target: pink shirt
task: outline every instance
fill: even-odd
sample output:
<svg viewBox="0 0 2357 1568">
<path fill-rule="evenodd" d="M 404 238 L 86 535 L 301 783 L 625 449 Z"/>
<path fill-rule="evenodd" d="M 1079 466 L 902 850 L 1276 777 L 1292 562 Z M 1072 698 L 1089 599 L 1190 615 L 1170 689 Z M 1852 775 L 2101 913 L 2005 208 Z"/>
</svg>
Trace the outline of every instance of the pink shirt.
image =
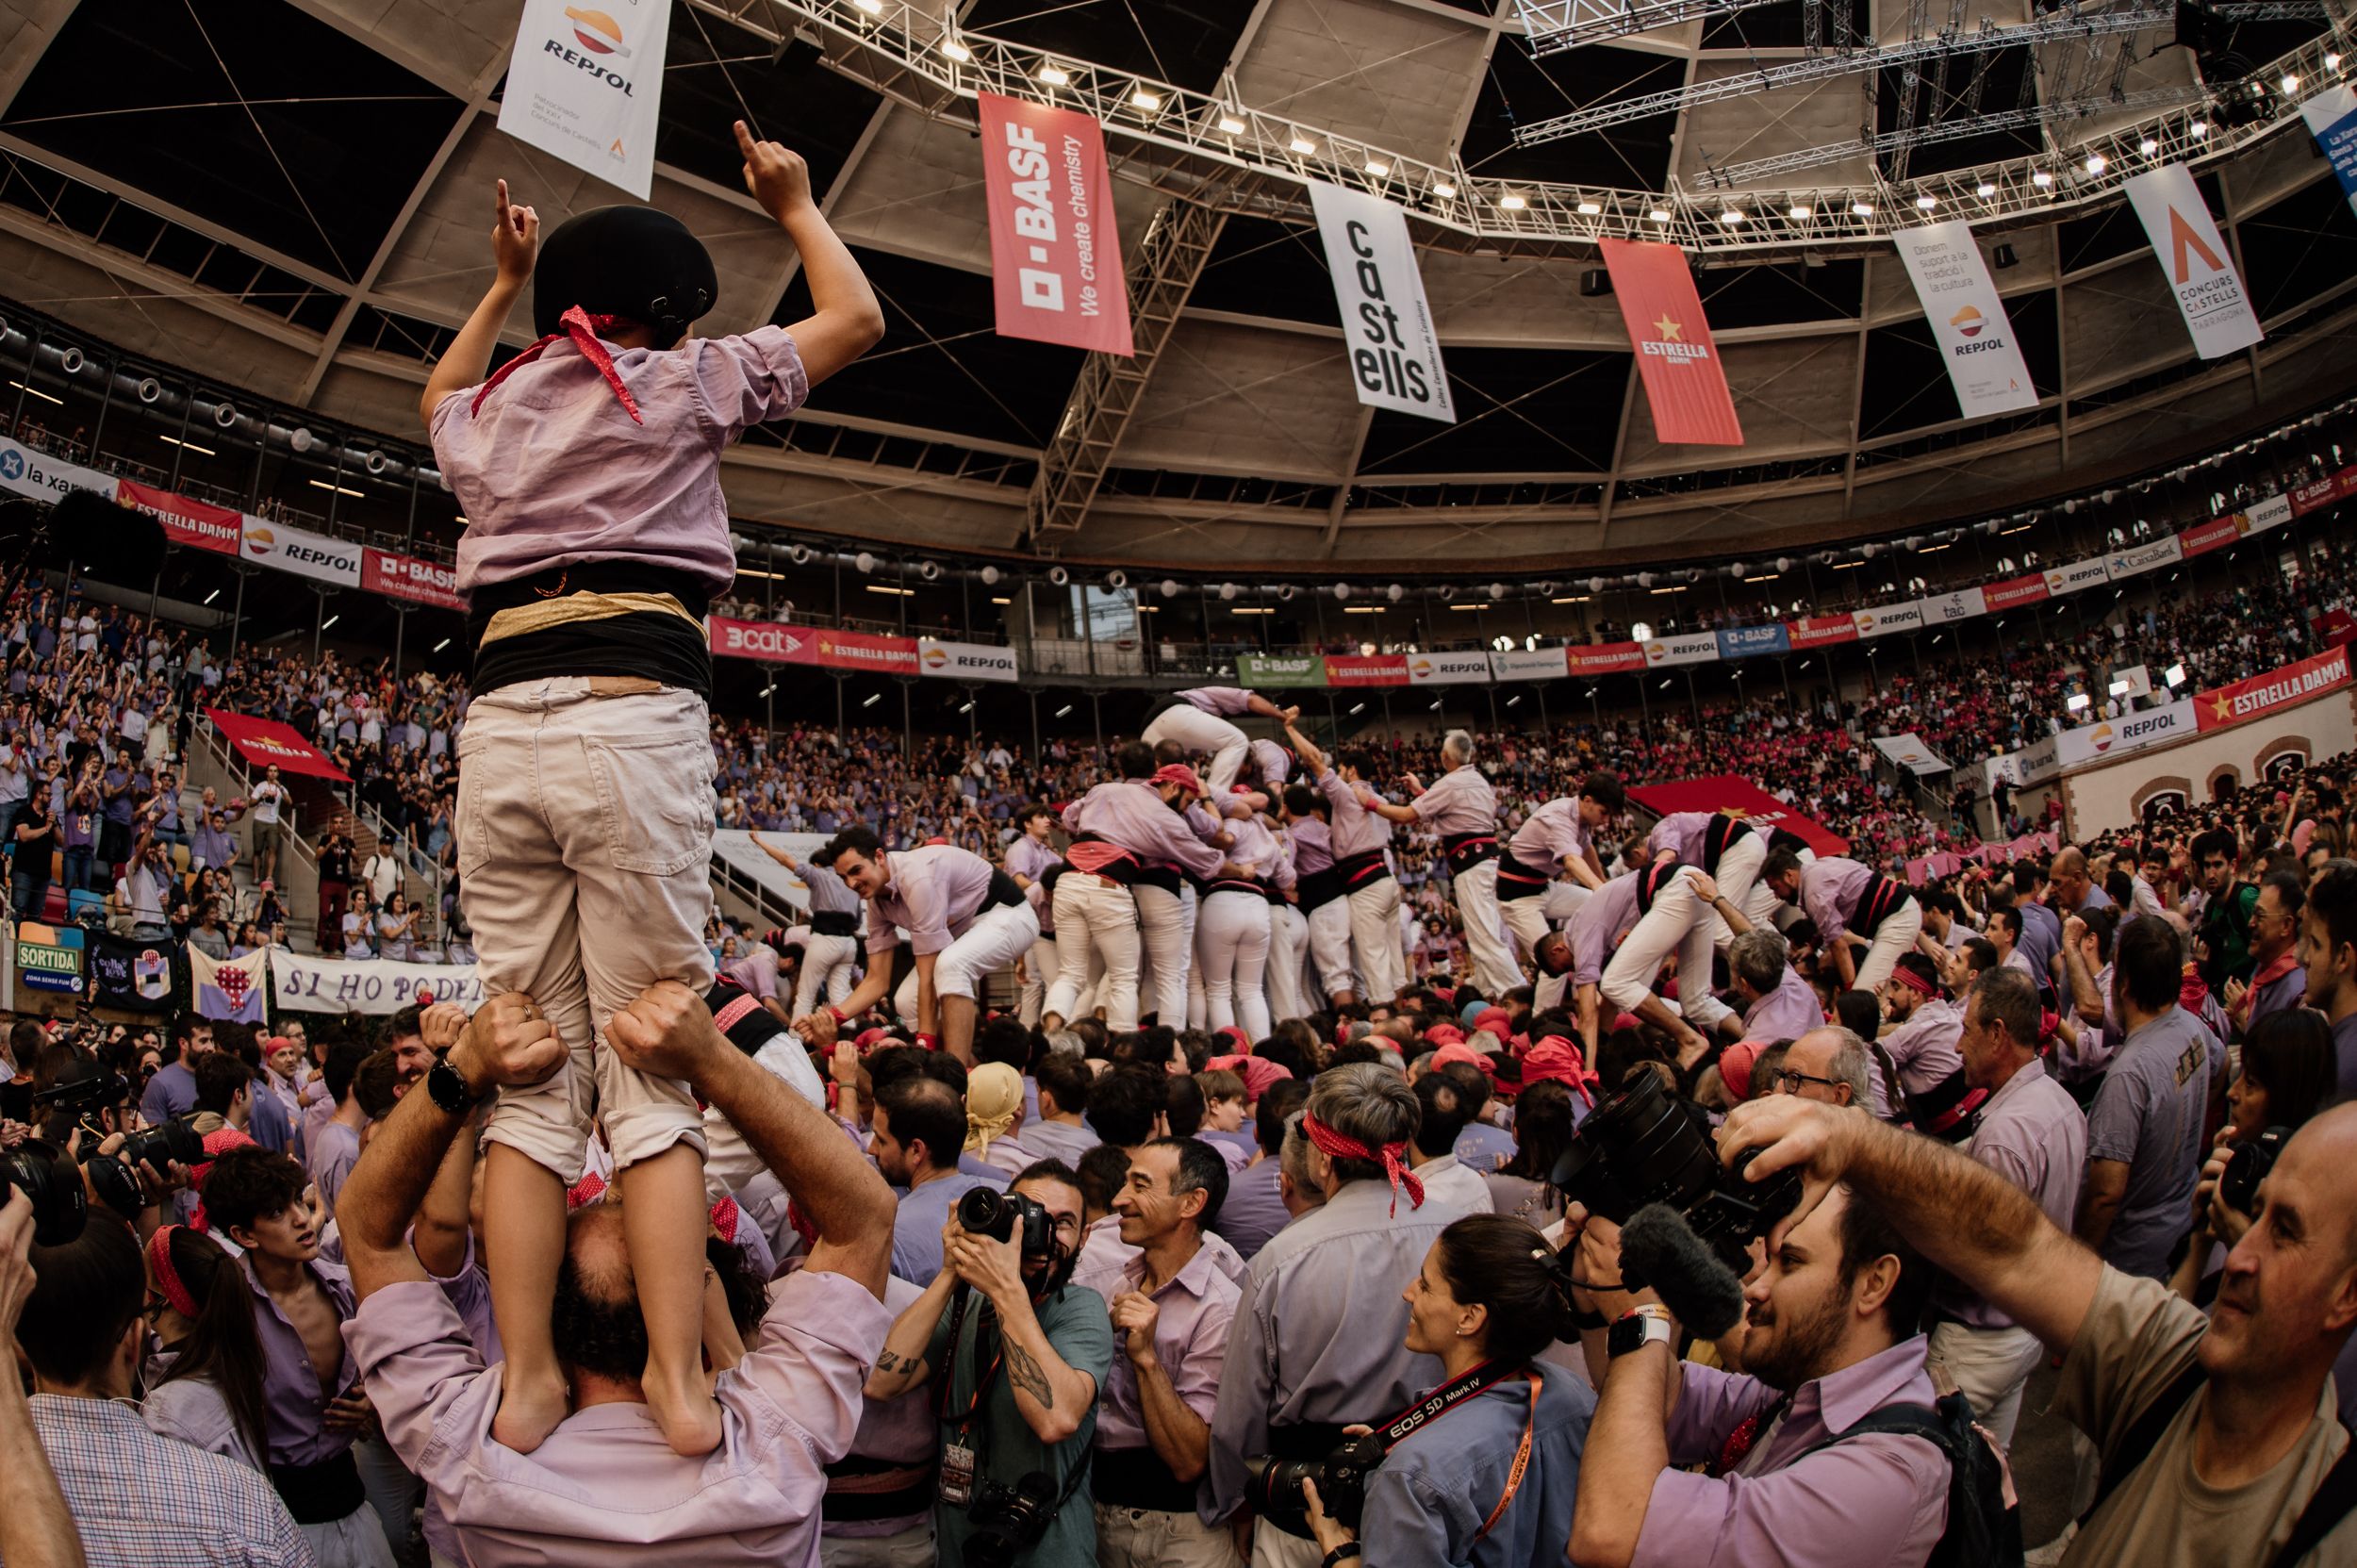
<svg viewBox="0 0 2357 1568">
<path fill-rule="evenodd" d="M 1591 841 L 1578 815 L 1580 798 L 1574 796 L 1551 800 L 1536 809 L 1511 837 L 1508 848 L 1515 860 L 1534 869 L 1559 870 L 1565 858 L 1585 858 Z"/>
<path fill-rule="evenodd" d="M 869 900 L 867 950 L 872 954 L 886 952 L 899 943 L 895 926 L 907 929 L 912 952 L 919 956 L 941 952 L 968 929 L 986 898 L 995 868 L 981 857 L 956 846 L 926 845 L 911 850 L 887 852 L 882 858 L 890 879 L 882 893 Z"/>
<path fill-rule="evenodd" d="M 1330 809 L 1329 837 L 1332 852 L 1337 861 L 1387 848 L 1393 836 L 1391 821 L 1360 804 L 1354 785 L 1345 783 L 1330 768 L 1319 777 L 1317 790 L 1328 801 Z"/>
<path fill-rule="evenodd" d="M 1744 1012 L 1743 1040 L 1767 1043 L 1794 1039 L 1825 1023 L 1823 1009 L 1810 984 L 1788 962 L 1776 988 L 1751 1004 Z"/>
<path fill-rule="evenodd" d="M 486 1370 L 443 1291 L 426 1280 L 387 1285 L 365 1300 L 344 1330 L 392 1447 L 431 1488 L 476 1568 L 548 1563 L 639 1565 L 652 1560 L 769 1567 L 816 1563 L 823 1467 L 848 1452 L 862 1412 L 864 1381 L 891 1324 L 891 1313 L 868 1290 L 839 1275 L 802 1271 L 779 1281 L 745 1361 L 717 1379 L 724 1433 L 717 1451 L 693 1460 L 673 1453 L 643 1403 L 597 1404 L 569 1415 L 534 1453 L 519 1455 L 489 1436 L 501 1392 L 501 1368 Z"/>
<path fill-rule="evenodd" d="M 447 395 L 433 410 L 430 429 L 437 464 L 469 521 L 455 555 L 460 591 L 574 562 L 632 560 L 693 573 L 723 593 L 736 576 L 717 455 L 748 427 L 799 408 L 809 393 L 807 375 L 789 334 L 772 324 L 740 337 L 694 338 L 676 351 L 630 350 L 614 353 L 615 370 L 638 404 L 644 423 L 634 421 L 600 373 L 569 340 L 560 340 L 503 382 L 470 414 L 475 388 Z"/>
<path fill-rule="evenodd" d="M 1963 1066 L 1959 1045 L 1965 1018 L 1960 1004 L 1937 998 L 1921 1002 L 1906 1021 L 1881 1036 L 1879 1043 L 1891 1058 L 1903 1090 L 1911 1095 L 1922 1095 L 1947 1080 Z"/>
<path fill-rule="evenodd" d="M 1182 691 L 1177 694 L 1180 700 L 1205 713 L 1225 718 L 1241 717 L 1250 712 L 1250 700 L 1254 694 L 1246 689 L 1219 686 L 1208 686 Z"/>
<path fill-rule="evenodd" d="M 1133 780 L 1102 782 L 1064 809 L 1062 819 L 1069 832 L 1093 834 L 1151 864 L 1172 863 L 1197 876 L 1207 877 L 1217 871 L 1225 856 L 1198 837 L 1186 817 L 1170 808 L 1152 786 Z"/>
<path fill-rule="evenodd" d="M 1448 771 L 1409 803 L 1420 821 L 1443 837 L 1471 834 L 1494 834 L 1496 824 L 1495 800 L 1492 786 L 1475 766 L 1469 764 Z"/>
<path fill-rule="evenodd" d="M 1874 873 L 1870 867 L 1842 857 L 1821 857 L 1802 867 L 1801 900 L 1807 915 L 1817 925 L 1821 942 L 1829 945 L 1848 932 L 1848 919 L 1856 914 L 1858 902 Z"/>
<path fill-rule="evenodd" d="M 1637 873 L 1630 872 L 1612 878 L 1579 905 L 1566 933 L 1574 958 L 1574 984 L 1596 984 L 1622 935 L 1637 920 Z"/>
<path fill-rule="evenodd" d="M 1183 1404 L 1208 1424 L 1213 1412 L 1230 1324 L 1242 1293 L 1238 1281 L 1217 1266 L 1209 1238 L 1177 1275 L 1151 1295 L 1159 1310 L 1153 1337 L 1156 1357 Z M 1125 1337 L 1109 1373 L 1097 1412 L 1096 1445 L 1104 1449 L 1134 1449 L 1151 1445 L 1144 1422 L 1136 1372 L 1128 1356 Z M 1128 1260 L 1113 1286 L 1115 1294 L 1140 1289 L 1146 1263 L 1142 1253 Z"/>
</svg>

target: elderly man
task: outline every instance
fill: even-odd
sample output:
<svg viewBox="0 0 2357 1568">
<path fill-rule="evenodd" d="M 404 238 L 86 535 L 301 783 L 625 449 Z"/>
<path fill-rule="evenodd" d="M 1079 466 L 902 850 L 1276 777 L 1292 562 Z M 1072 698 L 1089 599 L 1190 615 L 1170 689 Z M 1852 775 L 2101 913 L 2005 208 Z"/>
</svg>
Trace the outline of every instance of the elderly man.
<svg viewBox="0 0 2357 1568">
<path fill-rule="evenodd" d="M 1408 1309 L 1402 1295 L 1438 1234 L 1461 1210 L 1435 1211 L 1407 1163 L 1407 1147 L 1418 1127 L 1418 1101 L 1397 1072 L 1369 1062 L 1331 1068 L 1315 1081 L 1298 1130 L 1307 1146 L 1307 1172 L 1326 1201 L 1279 1231 L 1252 1260 L 1236 1310 L 1213 1412 L 1206 1519 L 1227 1519 L 1244 1504 L 1247 1456 L 1322 1457 L 1340 1442 L 1343 1425 L 1381 1420 L 1440 1379 L 1439 1362 L 1405 1349 Z M 1315 1544 L 1262 1519 L 1254 1530 L 1251 1560 L 1257 1568 L 1311 1568 L 1321 1558 Z"/>
<path fill-rule="evenodd" d="M 1524 983 L 1524 976 L 1506 935 L 1497 899 L 1498 841 L 1494 790 L 1475 763 L 1475 741 L 1467 730 L 1451 730 L 1443 737 L 1441 755 L 1446 771 L 1427 788 L 1410 772 L 1404 780 L 1413 798 L 1406 805 L 1384 801 L 1368 788 L 1358 792 L 1361 804 L 1397 825 L 1425 828 L 1439 836 L 1450 868 L 1452 896 L 1458 906 L 1475 982 L 1487 997 L 1501 997 Z"/>
<path fill-rule="evenodd" d="M 1824 1010 L 1813 987 L 1791 966 L 1789 944 L 1772 927 L 1762 926 L 1738 932 L 1729 944 L 1727 957 L 1729 977 L 1743 1009 L 1720 1020 L 1720 1032 L 1735 1040 L 1768 1041 L 1793 1039 L 1824 1023 Z M 1722 902 L 1718 907 L 1722 916 L 1730 906 Z"/>
<path fill-rule="evenodd" d="M 2102 888 L 2094 883 L 2084 850 L 2074 846 L 2065 846 L 2054 855 L 2049 869 L 2052 905 L 2056 916 L 2082 915 L 2092 909 L 2113 907 L 2113 901 Z"/>
<path fill-rule="evenodd" d="M 1872 1069 L 1869 1048 L 1859 1036 L 1846 1028 L 1829 1025 L 1814 1029 L 1794 1040 L 1772 1078 L 1771 1086 L 1775 1092 L 1842 1107 L 1855 1106 L 1871 1112 L 1875 1102 L 1871 1081 Z"/>
<path fill-rule="evenodd" d="M 472 1563 L 641 1563 L 649 1554 L 706 1563 L 770 1564 L 814 1559 L 825 1464 L 848 1451 L 862 1408 L 862 1387 L 890 1323 L 882 1302 L 893 1205 L 883 1182 L 827 1116 L 726 1040 L 693 992 L 664 982 L 613 1016 L 607 1042 L 632 1068 L 685 1082 L 725 1114 L 795 1198 L 817 1234 L 803 1268 L 777 1285 L 743 1359 L 717 1378 L 725 1437 L 716 1453 L 688 1459 L 673 1453 L 637 1387 L 645 1337 L 617 1208 L 594 1203 L 571 1216 L 553 1310 L 572 1411 L 532 1454 L 516 1453 L 488 1436 L 502 1379 L 486 1373 L 456 1311 L 404 1240 L 443 1157 L 478 1102 L 496 1086 L 542 1081 L 564 1064 L 564 1045 L 525 996 L 502 995 L 459 1030 L 455 1009 L 434 1009 L 427 1037 L 458 1037 L 446 1057 L 378 1128 L 338 1208 L 338 1222 L 359 1307 L 346 1334 L 389 1442 L 420 1473 Z"/>
</svg>

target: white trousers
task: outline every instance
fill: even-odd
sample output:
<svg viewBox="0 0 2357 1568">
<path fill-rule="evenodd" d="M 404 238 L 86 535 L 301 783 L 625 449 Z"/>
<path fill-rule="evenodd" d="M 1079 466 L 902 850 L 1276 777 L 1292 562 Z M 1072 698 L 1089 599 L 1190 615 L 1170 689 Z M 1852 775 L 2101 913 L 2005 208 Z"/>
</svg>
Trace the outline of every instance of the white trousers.
<svg viewBox="0 0 2357 1568">
<path fill-rule="evenodd" d="M 2002 1447 L 2009 1448 L 2019 1415 L 2026 1382 L 2044 1352 L 2036 1335 L 2023 1328 L 1979 1329 L 1946 1320 L 1932 1328 L 1926 1356 L 1931 1364 L 1945 1367 L 1978 1416 Z"/>
<path fill-rule="evenodd" d="M 1306 1016 L 1312 1009 L 1306 1004 L 1304 986 L 1304 959 L 1309 937 L 1309 922 L 1294 903 L 1270 905 L 1271 937 L 1268 966 L 1268 1003 L 1274 1021 Z"/>
<path fill-rule="evenodd" d="M 1683 869 L 1660 885 L 1650 907 L 1616 950 L 1601 977 L 1601 990 L 1606 1006 L 1619 1012 L 1633 1011 L 1649 992 L 1665 961 L 1674 954 L 1678 965 L 1680 1012 L 1696 1030 L 1707 1031 L 1729 1013 L 1711 992 L 1712 913 L 1694 891 L 1692 871 Z"/>
<path fill-rule="evenodd" d="M 1145 973 L 1139 1011 L 1155 1013 L 1161 1022 L 1176 1029 L 1185 1027 L 1187 978 L 1192 963 L 1189 912 L 1179 895 L 1141 883 L 1132 889 L 1144 949 Z"/>
<path fill-rule="evenodd" d="M 797 980 L 792 1014 L 797 1019 L 813 1012 L 822 992 L 830 1004 L 838 1005 L 852 992 L 855 961 L 860 950 L 856 937 L 812 933 L 805 941 Z"/>
<path fill-rule="evenodd" d="M 1366 986 L 1361 1000 L 1374 1004 L 1393 1001 L 1405 982 L 1405 963 L 1398 919 L 1402 893 L 1396 879 L 1386 874 L 1354 889 L 1347 897 L 1352 941 L 1357 966 Z"/>
<path fill-rule="evenodd" d="M 1025 974 L 1018 995 L 1018 1019 L 1027 1027 L 1036 1026 L 1042 1012 L 1042 1004 L 1047 989 L 1060 970 L 1056 937 L 1043 934 L 1033 945 L 1025 961 Z"/>
<path fill-rule="evenodd" d="M 1723 850 L 1714 879 L 1722 896 L 1755 925 L 1764 924 L 1766 911 L 1756 917 L 1752 915 L 1752 901 L 1757 889 L 1758 875 L 1768 851 L 1767 838 L 1757 832 L 1748 832 Z M 1732 931 L 1713 908 L 1708 916 L 1712 942 L 1722 950 L 1732 939 Z M 1772 905 L 1773 894 L 1767 895 Z"/>
<path fill-rule="evenodd" d="M 1873 992 L 1890 978 L 1899 956 L 1914 949 L 1922 927 L 1921 908 L 1911 897 L 1881 922 L 1863 960 L 1856 966 L 1855 988 Z"/>
<path fill-rule="evenodd" d="M 1176 1513 L 1123 1507 L 1100 1502 L 1095 1505 L 1097 1543 L 1096 1568 L 1235 1568 L 1239 1562 L 1227 1524 L 1205 1527 L 1193 1511 Z"/>
<path fill-rule="evenodd" d="M 1197 965 L 1206 994 L 1206 1027 L 1214 1032 L 1232 1026 L 1242 1027 L 1249 1043 L 1267 1037 L 1271 1021 L 1263 984 L 1272 938 L 1269 906 L 1262 896 L 1239 890 L 1216 891 L 1202 902 L 1196 936 Z"/>
<path fill-rule="evenodd" d="M 1352 966 L 1350 909 L 1346 899 L 1337 898 L 1325 903 L 1307 916 L 1305 922 L 1307 943 L 1319 984 L 1327 999 L 1354 988 Z"/>
<path fill-rule="evenodd" d="M 1496 893 L 1497 861 L 1493 858 L 1453 877 L 1454 896 L 1462 923 L 1464 938 L 1473 971 L 1473 979 L 1486 998 L 1498 999 L 1523 983 L 1523 973 L 1515 961 L 1513 948 L 1506 936 Z"/>
<path fill-rule="evenodd" d="M 1137 1028 L 1140 952 L 1139 910 L 1143 899 L 1133 899 L 1129 888 L 1069 868 L 1057 882 L 1054 913 L 1060 937 L 1056 943 L 1059 969 L 1044 999 L 1043 1011 L 1071 1022 L 1088 985 L 1092 959 L 1102 961 L 1105 976 L 1098 995 L 1107 1011 L 1107 1027 L 1118 1034 Z"/>
<path fill-rule="evenodd" d="M 964 933 L 934 956 L 933 987 L 936 999 L 954 997 L 979 1000 L 987 977 L 1013 965 L 1039 937 L 1038 920 L 1027 903 L 997 906 L 978 916 Z M 895 996 L 895 1010 L 901 1022 L 912 1029 L 917 1025 L 918 973 L 913 968 Z"/>
<path fill-rule="evenodd" d="M 1164 710 L 1148 724 L 1140 737 L 1149 748 L 1173 739 L 1189 751 L 1206 754 L 1211 760 L 1203 781 L 1214 800 L 1224 799 L 1249 753 L 1249 737 L 1228 719 L 1204 712 L 1185 702 Z"/>
</svg>

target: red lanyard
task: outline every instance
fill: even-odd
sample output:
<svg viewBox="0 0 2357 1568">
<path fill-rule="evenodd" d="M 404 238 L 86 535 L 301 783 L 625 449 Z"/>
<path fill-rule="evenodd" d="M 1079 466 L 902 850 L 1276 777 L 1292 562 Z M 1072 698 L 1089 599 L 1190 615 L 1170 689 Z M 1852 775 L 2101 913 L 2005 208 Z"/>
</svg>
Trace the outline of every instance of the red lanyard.
<svg viewBox="0 0 2357 1568">
<path fill-rule="evenodd" d="M 1493 1370 L 1485 1362 L 1439 1387 L 1415 1405 L 1375 1430 L 1388 1451 L 1433 1421 L 1514 1375 L 1512 1368 Z M 1532 1450 L 1537 1406 L 1543 1387 L 1543 1378 L 1534 1366 L 1521 1369 L 1530 1387 L 1530 1400 L 1521 1439 L 1504 1491 L 1473 1539 L 1477 1543 L 1488 1535 L 1508 1510 L 1526 1474 Z"/>
</svg>

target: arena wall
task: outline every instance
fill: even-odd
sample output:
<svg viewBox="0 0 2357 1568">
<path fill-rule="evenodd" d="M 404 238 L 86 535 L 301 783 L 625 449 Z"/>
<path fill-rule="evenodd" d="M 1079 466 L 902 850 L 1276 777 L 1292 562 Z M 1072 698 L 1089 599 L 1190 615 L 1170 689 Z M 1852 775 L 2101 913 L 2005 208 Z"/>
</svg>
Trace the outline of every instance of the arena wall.
<svg viewBox="0 0 2357 1568">
<path fill-rule="evenodd" d="M 2173 791 L 2194 803 L 2207 801 L 2229 775 L 2245 787 L 2290 756 L 2307 762 L 2357 749 L 2357 686 L 2330 692 L 2244 724 L 2185 738 L 2066 772 L 2060 781 L 2068 833 L 2075 841 L 2136 823 L 2148 801 Z"/>
</svg>

